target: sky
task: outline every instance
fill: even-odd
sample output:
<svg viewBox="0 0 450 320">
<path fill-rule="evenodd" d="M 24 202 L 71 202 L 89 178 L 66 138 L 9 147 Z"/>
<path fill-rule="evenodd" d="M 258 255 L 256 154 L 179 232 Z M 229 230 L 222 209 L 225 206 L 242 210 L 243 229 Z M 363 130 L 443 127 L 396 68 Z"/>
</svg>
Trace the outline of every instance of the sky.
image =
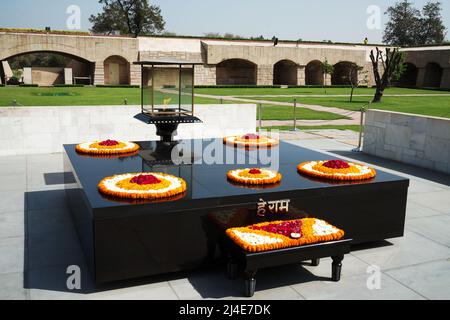
<svg viewBox="0 0 450 320">
<path fill-rule="evenodd" d="M 387 17 L 384 13 L 388 7 L 397 1 L 379 0 L 347 0 L 343 1 L 331 0 L 190 0 L 149 0 L 153 4 L 158 5 L 166 22 L 166 30 L 182 35 L 201 36 L 208 32 L 221 33 L 231 33 L 246 37 L 262 35 L 267 38 L 275 36 L 280 39 L 321 41 L 326 40 L 337 42 L 362 42 L 366 36 L 371 43 L 381 43 L 384 27 Z M 81 10 L 81 30 L 88 30 L 91 26 L 88 19 L 91 14 L 95 14 L 102 10 L 97 0 L 0 0 L 2 2 L 0 14 L 0 27 L 19 28 L 37 28 L 42 29 L 49 25 L 52 29 L 63 30 L 67 29 L 67 20 L 70 16 L 65 12 L 70 5 L 77 5 Z M 450 29 L 450 1 L 442 0 L 444 24 Z M 421 8 L 428 0 L 414 0 L 415 5 Z M 377 22 L 376 15 L 377 9 L 381 14 Z M 370 14 L 366 13 L 369 8 Z"/>
</svg>

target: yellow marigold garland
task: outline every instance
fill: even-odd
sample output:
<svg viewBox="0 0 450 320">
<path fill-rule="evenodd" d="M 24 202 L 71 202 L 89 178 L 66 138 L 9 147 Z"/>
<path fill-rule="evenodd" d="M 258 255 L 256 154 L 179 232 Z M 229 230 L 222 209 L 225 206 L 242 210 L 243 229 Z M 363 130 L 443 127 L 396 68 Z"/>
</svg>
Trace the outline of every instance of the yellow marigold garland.
<svg viewBox="0 0 450 320">
<path fill-rule="evenodd" d="M 130 154 L 135 152 L 141 148 L 136 143 L 130 142 L 126 142 L 118 141 L 117 145 L 108 146 L 100 145 L 101 141 L 96 141 L 89 144 L 88 148 L 83 147 L 84 143 L 83 144 L 79 144 L 75 147 L 76 151 L 83 154 L 100 155 L 111 155 Z M 124 149 L 127 145 L 127 143 L 133 145 L 129 148 Z"/>
<path fill-rule="evenodd" d="M 314 235 L 313 230 L 313 226 L 318 219 L 312 218 L 306 218 L 302 219 L 298 219 L 301 221 L 301 228 L 302 236 L 298 239 L 293 239 L 280 234 L 277 234 L 261 230 L 255 230 L 250 228 L 255 227 L 259 227 L 286 222 L 298 221 L 298 220 L 266 222 L 239 228 L 231 228 L 226 231 L 227 236 L 243 249 L 249 252 L 259 252 L 279 249 L 317 243 L 322 242 L 335 241 L 343 238 L 345 234 L 343 230 L 336 228 L 337 232 L 325 235 Z M 234 231 L 245 233 L 253 233 L 258 235 L 272 238 L 282 240 L 282 242 L 261 244 L 254 245 L 247 242 L 235 233 Z"/>
<path fill-rule="evenodd" d="M 376 176 L 376 170 L 370 167 L 366 166 L 362 164 L 359 164 L 348 162 L 349 168 L 337 169 L 329 168 L 323 165 L 327 161 L 313 161 L 317 163 L 311 167 L 315 171 L 305 169 L 305 165 L 311 164 L 313 162 L 309 161 L 301 163 L 297 167 L 299 173 L 305 174 L 309 176 L 325 179 L 347 181 L 353 181 L 366 180 L 372 178 Z M 359 168 L 355 166 L 363 166 L 370 170 L 368 173 L 362 173 L 358 175 L 353 175 L 361 172 Z"/>
<path fill-rule="evenodd" d="M 135 176 L 143 174 L 147 175 L 150 174 L 165 177 L 170 177 L 176 179 L 180 182 L 180 186 L 176 188 L 170 189 L 164 192 L 154 193 L 128 193 L 130 192 L 111 190 L 106 183 L 110 180 L 122 175 L 124 174 L 103 178 L 98 185 L 99 191 L 105 195 L 114 197 L 130 199 L 159 199 L 173 197 L 181 194 L 185 192 L 187 188 L 186 183 L 183 179 L 164 173 L 131 173 Z M 120 187 L 126 190 L 133 191 L 157 190 L 166 188 L 170 185 L 170 181 L 162 178 L 161 183 L 150 185 L 142 185 L 134 184 L 129 181 L 133 178 L 126 178 L 116 183 L 116 186 Z"/>
<path fill-rule="evenodd" d="M 234 172 L 238 170 L 230 170 L 227 174 L 227 178 L 231 181 L 241 184 L 252 185 L 259 185 L 276 184 L 282 180 L 282 176 L 280 173 L 276 172 L 266 169 L 250 169 L 245 169 L 241 169 L 243 170 L 237 174 L 239 175 L 233 175 L 233 171 Z M 249 172 L 252 170 L 259 170 L 262 172 L 259 174 L 253 174 Z M 269 177 L 271 176 L 263 171 L 270 171 L 276 175 L 273 177 Z"/>
<path fill-rule="evenodd" d="M 227 145 L 231 145 L 235 147 L 256 148 L 270 148 L 278 145 L 279 144 L 279 140 L 275 139 L 265 136 L 261 136 L 260 135 L 258 139 L 246 139 L 240 136 L 230 136 L 223 138 L 223 143 Z"/>
</svg>

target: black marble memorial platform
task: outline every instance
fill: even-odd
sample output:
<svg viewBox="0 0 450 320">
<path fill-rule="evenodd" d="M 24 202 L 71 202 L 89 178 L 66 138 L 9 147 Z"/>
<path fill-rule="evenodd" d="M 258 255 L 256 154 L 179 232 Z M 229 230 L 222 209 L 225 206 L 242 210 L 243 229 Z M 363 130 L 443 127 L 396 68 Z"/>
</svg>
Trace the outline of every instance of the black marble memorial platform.
<svg viewBox="0 0 450 320">
<path fill-rule="evenodd" d="M 298 174 L 296 166 L 302 162 L 312 160 L 324 160 L 333 158 L 325 154 L 283 142 L 269 152 L 279 152 L 279 170 L 284 176 L 280 184 L 271 188 L 254 189 L 235 185 L 227 181 L 226 174 L 230 169 L 263 166 L 254 152 L 225 146 L 226 154 L 245 160 L 246 164 L 212 164 L 202 163 L 202 150 L 185 150 L 184 154 L 198 163 L 176 165 L 159 152 L 168 148 L 160 142 L 138 142 L 142 150 L 133 156 L 117 158 L 99 158 L 80 155 L 75 151 L 75 145 L 65 145 L 65 172 L 72 172 L 76 180 L 76 186 L 69 180 L 66 190 L 68 201 L 81 242 L 96 282 L 104 282 L 162 274 L 201 267 L 214 262 L 217 255 L 216 249 L 225 228 L 243 226 L 264 221 L 293 219 L 312 217 L 323 219 L 345 231 L 347 236 L 355 244 L 403 236 L 409 180 L 379 170 L 375 178 L 367 181 L 347 183 L 337 183 L 314 179 Z M 108 176 L 124 173 L 142 172 L 166 172 L 183 178 L 187 183 L 186 195 L 182 199 L 167 202 L 129 201 L 104 197 L 97 189 L 98 182 Z M 257 202 L 290 199 L 289 213 L 267 214 L 263 217 L 257 215 Z M 212 142 L 203 140 L 203 150 Z M 186 140 L 185 144 L 189 146 L 194 141 Z M 218 155 L 221 160 L 226 156 Z"/>
</svg>

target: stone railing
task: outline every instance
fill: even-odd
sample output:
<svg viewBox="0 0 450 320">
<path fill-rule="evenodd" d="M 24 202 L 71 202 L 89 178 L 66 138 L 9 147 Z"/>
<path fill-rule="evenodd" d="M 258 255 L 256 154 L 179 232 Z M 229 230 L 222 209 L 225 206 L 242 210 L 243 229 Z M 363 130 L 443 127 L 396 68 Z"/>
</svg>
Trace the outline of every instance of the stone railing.
<svg viewBox="0 0 450 320">
<path fill-rule="evenodd" d="M 86 141 L 106 139 L 119 139 L 135 141 L 158 140 L 155 126 L 146 124 L 133 118 L 140 112 L 140 106 L 76 106 L 66 107 L 60 106 L 58 107 L 0 107 L 0 156 L 8 155 L 62 152 L 62 144 L 78 143 Z M 204 123 L 192 124 L 180 124 L 176 138 L 217 138 L 229 135 L 245 134 L 256 130 L 256 105 L 250 104 L 224 104 L 222 105 L 195 105 L 195 114 Z"/>
<path fill-rule="evenodd" d="M 446 173 L 450 173 L 450 119 L 424 116 L 377 110 L 369 110 L 366 115 L 363 152 L 370 154 Z"/>
</svg>

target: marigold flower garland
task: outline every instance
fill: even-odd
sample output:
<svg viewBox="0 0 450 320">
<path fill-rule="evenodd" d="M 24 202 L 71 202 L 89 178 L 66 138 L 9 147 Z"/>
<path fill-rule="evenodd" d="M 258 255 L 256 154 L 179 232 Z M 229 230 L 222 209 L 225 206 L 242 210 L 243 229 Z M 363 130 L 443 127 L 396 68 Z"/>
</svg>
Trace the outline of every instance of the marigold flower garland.
<svg viewBox="0 0 450 320">
<path fill-rule="evenodd" d="M 363 164 L 358 164 L 350 162 L 346 162 L 341 160 L 331 160 L 329 161 L 310 161 L 299 164 L 297 168 L 299 172 L 310 176 L 325 179 L 347 181 L 353 181 L 370 179 L 376 176 L 376 170 Z"/>
<path fill-rule="evenodd" d="M 141 148 L 136 143 L 123 141 L 110 140 L 108 140 L 91 142 L 83 143 L 76 145 L 76 151 L 83 154 L 100 155 L 110 155 L 127 154 L 135 152 Z"/>
<path fill-rule="evenodd" d="M 249 252 L 259 252 L 299 246 L 316 243 L 339 240 L 343 238 L 345 234 L 344 231 L 337 228 L 320 219 L 312 218 L 304 218 L 295 220 L 267 222 L 240 228 L 231 228 L 226 231 L 227 236 L 243 249 Z"/>
<path fill-rule="evenodd" d="M 164 173 L 128 173 L 104 178 L 98 185 L 100 192 L 108 196 L 131 199 L 158 199 L 172 197 L 184 193 L 186 190 L 186 183 L 183 179 Z"/>
<path fill-rule="evenodd" d="M 248 169 L 244 169 L 230 170 L 227 174 L 227 178 L 232 181 L 240 184 L 251 185 L 261 185 L 274 184 L 280 182 L 282 178 L 281 174 L 275 171 L 267 169 L 255 168 L 251 169 L 247 168 Z"/>
<path fill-rule="evenodd" d="M 266 147 L 270 148 L 279 144 L 279 140 L 265 136 L 253 134 L 247 134 L 243 136 L 230 136 L 223 139 L 224 144 L 231 145 L 236 147 L 255 148 L 262 148 Z"/>
</svg>

